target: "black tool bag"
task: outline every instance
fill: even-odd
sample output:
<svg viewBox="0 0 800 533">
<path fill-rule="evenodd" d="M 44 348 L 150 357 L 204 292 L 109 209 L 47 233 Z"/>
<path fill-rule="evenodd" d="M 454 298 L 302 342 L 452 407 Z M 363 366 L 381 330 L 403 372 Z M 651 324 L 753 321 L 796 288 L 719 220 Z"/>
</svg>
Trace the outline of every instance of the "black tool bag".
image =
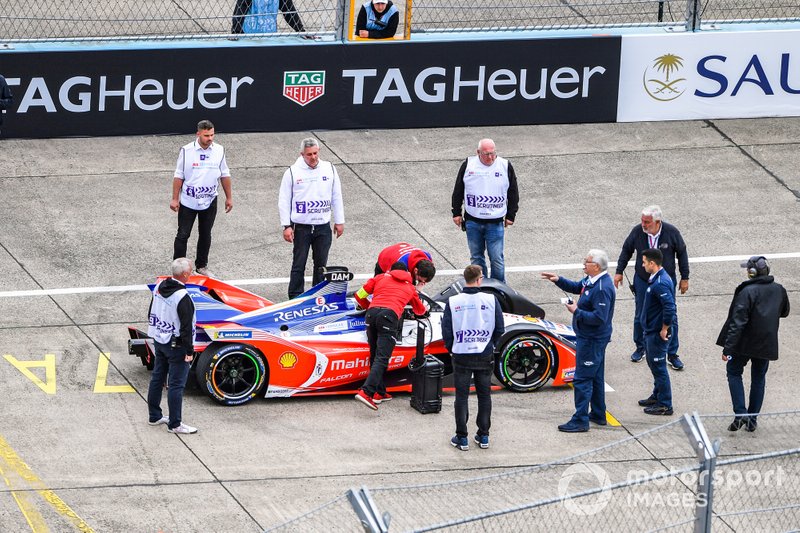
<svg viewBox="0 0 800 533">
<path fill-rule="evenodd" d="M 412 388 L 411 407 L 423 414 L 440 412 L 442 405 L 442 385 L 444 370 L 444 364 L 437 358 L 431 355 L 424 355 L 425 326 L 420 323 L 417 329 L 417 344 L 416 357 L 409 366 L 412 380 Z"/>
</svg>

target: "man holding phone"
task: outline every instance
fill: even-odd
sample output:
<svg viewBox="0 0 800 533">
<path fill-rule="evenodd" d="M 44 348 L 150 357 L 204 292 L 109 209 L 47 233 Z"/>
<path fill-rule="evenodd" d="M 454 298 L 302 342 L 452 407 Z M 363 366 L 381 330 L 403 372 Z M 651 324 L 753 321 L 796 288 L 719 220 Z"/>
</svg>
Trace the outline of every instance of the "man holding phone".
<svg viewBox="0 0 800 533">
<path fill-rule="evenodd" d="M 576 366 L 573 384 L 574 390 L 575 412 L 569 422 L 558 426 L 559 431 L 572 433 L 589 431 L 589 421 L 603 426 L 607 424 L 606 417 L 604 367 L 605 351 L 611 337 L 616 291 L 612 280 L 607 271 L 608 263 L 608 254 L 601 250 L 594 249 L 589 251 L 583 262 L 583 269 L 586 276 L 580 281 L 572 281 L 549 272 L 542 272 L 540 277 L 547 279 L 566 292 L 580 295 L 576 304 L 571 298 L 562 299 L 568 311 L 573 314 L 572 326 L 576 333 Z"/>
</svg>

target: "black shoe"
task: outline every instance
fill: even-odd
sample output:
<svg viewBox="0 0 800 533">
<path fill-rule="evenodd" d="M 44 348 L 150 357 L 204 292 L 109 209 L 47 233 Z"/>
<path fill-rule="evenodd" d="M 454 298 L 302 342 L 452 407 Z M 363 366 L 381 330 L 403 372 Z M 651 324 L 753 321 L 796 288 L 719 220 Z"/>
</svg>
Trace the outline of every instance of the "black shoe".
<svg viewBox="0 0 800 533">
<path fill-rule="evenodd" d="M 675 370 L 679 371 L 684 369 L 684 363 L 682 362 L 677 354 L 673 355 L 670 355 L 667 357 L 669 365 Z"/>
<path fill-rule="evenodd" d="M 589 419 L 590 422 L 600 426 L 606 426 L 608 421 L 604 418 L 597 418 L 590 416 Z"/>
<path fill-rule="evenodd" d="M 589 426 L 580 426 L 570 421 L 570 422 L 563 424 L 558 426 L 558 430 L 564 432 L 570 433 L 585 432 L 589 431 Z"/>
<path fill-rule="evenodd" d="M 728 426 L 728 431 L 733 432 L 737 431 L 743 427 L 747 426 L 747 421 L 743 418 L 735 418 L 733 422 Z"/>
<path fill-rule="evenodd" d="M 659 415 L 668 416 L 673 415 L 673 409 L 662 405 L 656 405 L 647 407 L 643 410 L 645 414 L 654 415 Z"/>
<path fill-rule="evenodd" d="M 645 353 L 644 350 L 638 350 L 638 349 L 632 353 L 630 357 L 631 362 L 637 363 L 642 361 L 641 360 L 645 357 Z"/>
<path fill-rule="evenodd" d="M 656 398 L 652 397 L 647 397 L 649 398 L 643 399 L 638 401 L 638 405 L 644 407 L 653 406 L 658 404 L 658 402 Z"/>
<path fill-rule="evenodd" d="M 752 417 L 746 420 L 745 430 L 749 432 L 752 432 L 756 431 L 758 423 L 757 424 L 757 419 Z"/>
</svg>

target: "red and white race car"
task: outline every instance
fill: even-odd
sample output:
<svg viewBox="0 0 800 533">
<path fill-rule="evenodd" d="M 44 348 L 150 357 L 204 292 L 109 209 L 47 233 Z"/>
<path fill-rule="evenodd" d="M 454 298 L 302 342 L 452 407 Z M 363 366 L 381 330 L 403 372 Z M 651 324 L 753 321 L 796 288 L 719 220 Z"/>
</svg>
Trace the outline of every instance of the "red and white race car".
<svg viewBox="0 0 800 533">
<path fill-rule="evenodd" d="M 219 403 L 227 405 L 243 404 L 258 396 L 281 397 L 355 393 L 368 375 L 370 362 L 363 311 L 356 308 L 353 300 L 346 295 L 352 275 L 344 268 L 330 267 L 325 274 L 325 280 L 300 296 L 282 303 L 274 303 L 262 297 L 213 278 L 194 275 L 186 287 L 196 307 L 197 325 L 194 347 L 196 353 L 192 370 L 203 391 Z M 575 335 L 571 326 L 546 321 L 541 308 L 505 284 L 486 278 L 480 290 L 496 294 L 503 309 L 506 331 L 496 350 L 494 372 L 500 384 L 515 392 L 529 392 L 539 389 L 552 379 L 555 387 L 573 381 L 575 366 Z M 411 378 L 409 365 L 418 354 L 417 332 L 422 330 L 423 342 L 419 344 L 426 355 L 434 355 L 445 364 L 445 377 L 452 372 L 451 359 L 442 340 L 441 322 L 448 297 L 461 292 L 462 280 L 454 283 L 433 298 L 421 295 L 430 308 L 429 317 L 417 319 L 410 314 L 404 317 L 399 340 L 389 362 L 386 383 L 388 392 L 411 392 Z M 138 356 L 148 369 L 153 369 L 153 341 L 141 330 L 129 326 L 129 352 Z"/>
</svg>

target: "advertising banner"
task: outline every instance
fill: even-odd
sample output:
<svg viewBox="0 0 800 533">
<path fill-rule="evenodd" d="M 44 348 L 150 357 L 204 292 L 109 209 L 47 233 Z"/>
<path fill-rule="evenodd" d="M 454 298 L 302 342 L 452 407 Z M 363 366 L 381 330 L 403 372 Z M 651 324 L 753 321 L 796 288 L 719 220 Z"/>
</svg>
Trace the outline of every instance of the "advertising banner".
<svg viewBox="0 0 800 533">
<path fill-rule="evenodd" d="M 312 43 L 302 46 L 214 47 L 183 49 L 72 51 L 58 52 L 0 52 L 0 73 L 6 77 L 15 95 L 14 105 L 4 116 L 2 137 L 41 137 L 192 133 L 198 120 L 210 118 L 221 132 L 298 131 L 316 129 L 394 128 L 561 123 L 613 122 L 617 119 L 620 37 L 590 37 L 563 39 L 371 44 Z"/>
<path fill-rule="evenodd" d="M 755 31 L 757 32 L 701 33 L 660 36 L 624 36 L 622 47 L 618 118 L 619 122 L 688 119 L 733 118 L 800 115 L 800 31 Z"/>
</svg>

